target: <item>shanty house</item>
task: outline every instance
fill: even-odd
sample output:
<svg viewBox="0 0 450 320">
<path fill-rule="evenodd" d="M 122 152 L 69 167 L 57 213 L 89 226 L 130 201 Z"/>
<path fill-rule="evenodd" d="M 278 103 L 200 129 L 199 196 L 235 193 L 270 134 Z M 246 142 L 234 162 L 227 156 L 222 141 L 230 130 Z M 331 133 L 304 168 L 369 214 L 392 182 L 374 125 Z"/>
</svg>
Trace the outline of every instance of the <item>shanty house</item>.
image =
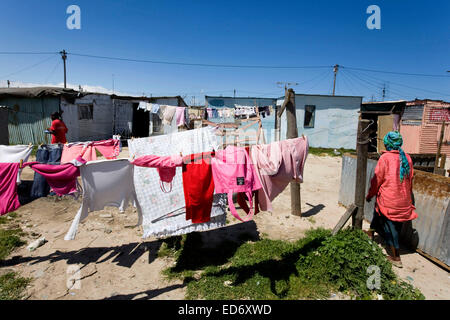
<svg viewBox="0 0 450 320">
<path fill-rule="evenodd" d="M 64 97 L 68 100 L 75 99 L 79 93 L 71 89 L 56 88 L 50 87 L 34 87 L 32 88 L 0 88 L 0 105 L 7 107 L 8 113 L 8 118 L 7 125 L 9 138 L 8 140 L 9 144 L 26 144 L 31 143 L 35 144 L 46 143 L 50 143 L 52 137 L 44 132 L 51 124 L 51 120 L 50 115 L 54 112 L 60 111 L 60 97 Z M 0 130 L 5 130 L 5 124 L 2 120 L 0 124 L 3 127 Z"/>
<path fill-rule="evenodd" d="M 186 105 L 181 97 L 140 97 L 122 96 L 73 90 L 56 87 L 33 87 L 31 88 L 0 88 L 0 105 L 5 106 L 8 112 L 8 124 L 9 144 L 32 144 L 50 143 L 51 139 L 50 135 L 43 132 L 51 125 L 50 115 L 57 111 L 62 112 L 62 118 L 68 128 L 67 139 L 70 142 L 108 139 L 117 133 L 124 138 L 128 138 L 132 136 L 141 137 L 149 136 L 150 129 L 155 128 L 155 132 L 162 130 L 159 118 L 155 117 L 151 118 L 151 113 L 136 109 L 140 101 L 146 101 L 156 103 L 172 105 Z M 1 131 L 5 125 L 0 121 Z"/>
<path fill-rule="evenodd" d="M 337 148 L 356 149 L 356 137 L 359 114 L 361 108 L 362 96 L 343 96 L 304 94 L 295 94 L 296 115 L 297 127 L 299 135 L 303 134 L 308 137 L 310 146 L 312 147 Z M 286 139 L 286 110 L 281 117 L 281 139 Z M 283 105 L 284 97 L 277 99 L 277 106 Z"/>
<path fill-rule="evenodd" d="M 371 141 L 369 145 L 369 152 L 381 152 L 385 150 L 385 147 L 383 141 L 383 137 L 389 132 L 393 130 L 399 130 L 400 126 L 400 120 L 406 105 L 406 100 L 398 100 L 396 101 L 387 101 L 363 102 L 361 106 L 361 118 L 372 121 L 371 124 L 370 137 Z"/>
<path fill-rule="evenodd" d="M 450 156 L 450 103 L 440 100 L 428 100 L 430 99 L 420 100 L 417 99 L 406 103 L 406 107 L 401 119 L 400 130 L 404 141 L 403 148 L 405 152 L 418 154 L 423 153 L 428 154 L 433 153 L 437 153 L 439 140 L 443 123 L 445 127 L 444 130 L 443 142 L 441 148 L 441 153 Z"/>
</svg>

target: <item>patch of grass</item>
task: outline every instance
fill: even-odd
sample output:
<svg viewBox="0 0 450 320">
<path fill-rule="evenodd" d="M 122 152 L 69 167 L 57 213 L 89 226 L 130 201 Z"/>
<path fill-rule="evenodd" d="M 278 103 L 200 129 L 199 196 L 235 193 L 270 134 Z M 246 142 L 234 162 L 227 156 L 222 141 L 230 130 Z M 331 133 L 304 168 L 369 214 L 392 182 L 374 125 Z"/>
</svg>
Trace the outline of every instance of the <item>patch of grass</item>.
<svg viewBox="0 0 450 320">
<path fill-rule="evenodd" d="M 319 156 L 328 156 L 335 157 L 342 156 L 344 153 L 357 152 L 353 149 L 349 149 L 341 148 L 335 150 L 337 150 L 338 154 L 337 154 L 333 151 L 336 149 L 333 148 L 327 148 L 313 147 L 309 147 L 309 152 L 307 153 Z"/>
<path fill-rule="evenodd" d="M 1 216 L 0 217 L 0 224 L 5 224 L 7 223 L 9 219 L 6 217 L 16 218 L 18 216 L 17 212 L 11 212 L 5 215 Z"/>
<path fill-rule="evenodd" d="M 178 277 L 187 283 L 186 299 L 323 299 L 329 297 L 331 292 L 340 291 L 358 299 L 373 299 L 380 293 L 386 299 L 424 299 L 423 295 L 409 284 L 398 279 L 392 270 L 392 266 L 386 259 L 381 249 L 360 230 L 343 230 L 333 237 L 330 230 L 319 228 L 307 232 L 305 237 L 295 242 L 265 239 L 254 242 L 224 242 L 213 248 L 202 247 L 201 235 L 194 233 L 188 234 L 181 243 L 181 247 L 176 254 L 176 265 L 165 270 L 164 274 L 170 278 Z M 372 290 L 367 287 L 368 269 L 372 264 L 380 269 L 380 288 Z"/>
<path fill-rule="evenodd" d="M 6 258 L 14 249 L 21 246 L 25 244 L 26 243 L 19 238 L 23 235 L 23 234 L 22 230 L 18 229 L 12 229 L 8 230 L 0 230 L 0 260 L 2 260 Z"/>
<path fill-rule="evenodd" d="M 28 284 L 32 281 L 30 278 L 26 278 L 20 277 L 17 273 L 11 272 L 0 276 L 0 300 L 17 300 L 23 298 L 23 292 Z"/>
</svg>

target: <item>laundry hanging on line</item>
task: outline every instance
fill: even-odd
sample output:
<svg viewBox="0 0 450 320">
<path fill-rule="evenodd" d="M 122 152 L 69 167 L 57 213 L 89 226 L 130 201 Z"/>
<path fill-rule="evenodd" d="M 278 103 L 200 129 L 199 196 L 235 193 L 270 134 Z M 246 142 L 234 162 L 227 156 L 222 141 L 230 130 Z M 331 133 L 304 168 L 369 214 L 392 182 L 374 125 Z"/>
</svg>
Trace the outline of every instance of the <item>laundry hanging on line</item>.
<svg viewBox="0 0 450 320">
<path fill-rule="evenodd" d="M 61 164 L 67 163 L 75 159 L 80 156 L 87 161 L 93 161 L 97 160 L 96 150 L 98 150 L 105 158 L 110 159 L 116 159 L 120 152 L 120 140 L 116 139 L 108 139 L 110 140 L 93 141 L 70 143 L 64 145 L 63 150 L 61 157 Z"/>
<path fill-rule="evenodd" d="M 303 171 L 309 148 L 309 143 L 307 137 L 298 138 L 279 141 L 264 145 L 254 145 L 251 149 L 251 155 L 252 161 L 256 168 L 256 172 L 261 183 L 262 187 L 258 192 L 258 202 L 261 210 L 266 211 L 273 211 L 272 201 L 285 189 L 290 182 L 294 180 L 299 182 L 303 182 Z"/>
<path fill-rule="evenodd" d="M 56 195 L 61 196 L 69 194 L 73 194 L 80 191 L 81 189 L 78 183 L 77 179 L 80 175 L 79 167 L 87 162 L 83 158 L 79 157 L 76 159 L 69 163 L 58 165 L 47 164 L 43 164 L 36 162 L 26 164 L 37 173 L 44 177 L 49 185 L 51 189 Z"/>
<path fill-rule="evenodd" d="M 13 211 L 19 208 L 20 204 L 17 192 L 17 186 L 16 182 L 19 170 L 20 163 L 0 163 L 0 216 Z"/>
<path fill-rule="evenodd" d="M 83 188 L 82 204 L 75 216 L 69 230 L 65 236 L 64 240 L 73 240 L 77 232 L 79 223 L 85 220 L 88 216 L 89 212 L 102 210 L 107 206 L 113 206 L 118 208 L 122 213 L 131 204 L 136 206 L 138 213 L 138 225 L 142 224 L 142 215 L 140 206 L 136 196 L 133 179 L 134 166 L 126 159 L 119 159 L 117 160 L 100 160 L 89 162 L 80 167 L 81 176 Z"/>
<path fill-rule="evenodd" d="M 227 193 L 228 199 L 228 203 L 232 215 L 241 221 L 246 221 L 251 220 L 254 214 L 253 208 L 253 197 L 252 192 L 261 188 L 261 184 L 258 178 L 250 157 L 244 147 L 237 147 L 229 145 L 225 150 L 220 150 L 216 151 L 215 155 L 211 160 L 212 170 L 216 193 Z M 232 200 L 233 191 L 236 193 L 241 192 L 246 194 L 250 203 L 250 209 L 248 214 L 243 220 L 238 214 Z"/>
<path fill-rule="evenodd" d="M 33 147 L 30 143 L 30 145 L 0 145 L 0 163 L 20 163 L 20 161 L 27 162 L 29 157 L 31 154 Z M 16 179 L 16 183 L 21 183 L 20 176 L 22 169 L 19 169 Z"/>
<path fill-rule="evenodd" d="M 40 145 L 37 150 L 36 155 L 36 161 L 42 164 L 49 164 L 56 165 L 60 164 L 63 147 L 63 144 L 50 144 L 48 145 Z M 36 172 L 35 172 L 30 194 L 30 198 L 36 199 L 41 197 L 45 197 L 49 194 L 50 190 L 50 186 L 47 181 L 45 177 Z"/>
<path fill-rule="evenodd" d="M 134 183 L 138 200 L 142 209 L 144 238 L 151 236 L 164 237 L 184 234 L 197 231 L 204 231 L 224 226 L 226 221 L 226 196 L 214 193 L 210 219 L 207 223 L 194 223 L 190 220 L 186 220 L 186 206 L 182 178 L 182 169 L 178 166 L 172 181 L 172 189 L 170 193 L 163 192 L 155 182 L 160 179 L 156 169 L 136 166 L 134 170 Z M 165 135 L 128 140 L 130 154 L 137 158 L 141 156 L 155 154 L 163 156 L 178 155 L 187 155 L 211 151 L 219 147 L 214 128 L 207 127 Z"/>
</svg>

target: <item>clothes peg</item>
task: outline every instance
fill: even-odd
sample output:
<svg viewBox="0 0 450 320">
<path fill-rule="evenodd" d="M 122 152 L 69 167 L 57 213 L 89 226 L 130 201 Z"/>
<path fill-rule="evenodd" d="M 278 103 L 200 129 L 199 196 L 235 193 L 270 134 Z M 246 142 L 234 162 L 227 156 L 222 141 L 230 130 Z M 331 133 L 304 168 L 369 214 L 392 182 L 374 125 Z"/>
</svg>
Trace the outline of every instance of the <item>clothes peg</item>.
<svg viewBox="0 0 450 320">
<path fill-rule="evenodd" d="M 302 138 L 305 139 L 304 133 L 303 135 L 302 133 Z"/>
<path fill-rule="evenodd" d="M 19 169 L 22 169 L 23 167 L 23 159 L 20 159 Z"/>
</svg>

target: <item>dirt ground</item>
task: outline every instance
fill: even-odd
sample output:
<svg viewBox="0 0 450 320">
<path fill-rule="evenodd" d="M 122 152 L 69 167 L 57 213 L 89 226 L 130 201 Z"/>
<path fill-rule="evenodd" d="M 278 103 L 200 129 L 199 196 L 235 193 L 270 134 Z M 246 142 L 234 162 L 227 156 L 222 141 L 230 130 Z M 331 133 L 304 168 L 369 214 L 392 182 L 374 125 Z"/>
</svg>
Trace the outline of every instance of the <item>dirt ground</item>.
<svg viewBox="0 0 450 320">
<path fill-rule="evenodd" d="M 161 274 L 163 269 L 175 262 L 169 258 L 157 258 L 157 252 L 162 242 L 155 238 L 141 239 L 142 231 L 141 227 L 132 227 L 137 221 L 137 214 L 134 208 L 127 209 L 125 213 L 119 213 L 118 209 L 113 208 L 91 213 L 85 222 L 80 225 L 76 239 L 68 242 L 63 239 L 79 207 L 81 202 L 70 197 L 49 197 L 36 200 L 25 205 L 18 209 L 17 225 L 31 235 L 25 240 L 29 243 L 43 235 L 48 242 L 31 253 L 25 246 L 13 252 L 1 268 L 19 272 L 24 276 L 34 278 L 27 289 L 26 298 L 32 299 L 184 299 L 186 289 L 183 283 L 178 280 L 167 282 Z M 228 238 L 238 240 L 242 234 L 275 239 L 295 240 L 301 237 L 307 229 L 318 227 L 333 228 L 345 211 L 338 203 L 341 167 L 341 158 L 321 157 L 309 155 L 304 172 L 304 182 L 301 186 L 302 207 L 303 217 L 290 215 L 290 192 L 289 187 L 274 200 L 274 213 L 261 212 L 250 222 L 240 223 L 229 215 L 230 224 L 223 228 L 202 233 L 209 245 Z M 399 276 L 420 289 L 427 299 L 450 299 L 450 278 L 449 273 L 417 253 L 404 251 L 402 257 L 404 268 L 400 269 L 393 267 Z M 33 179 L 34 172 L 27 167 L 22 173 L 22 179 L 25 184 Z M 129 157 L 125 147 L 120 157 Z M 82 279 L 73 285 L 72 278 Z"/>
</svg>

